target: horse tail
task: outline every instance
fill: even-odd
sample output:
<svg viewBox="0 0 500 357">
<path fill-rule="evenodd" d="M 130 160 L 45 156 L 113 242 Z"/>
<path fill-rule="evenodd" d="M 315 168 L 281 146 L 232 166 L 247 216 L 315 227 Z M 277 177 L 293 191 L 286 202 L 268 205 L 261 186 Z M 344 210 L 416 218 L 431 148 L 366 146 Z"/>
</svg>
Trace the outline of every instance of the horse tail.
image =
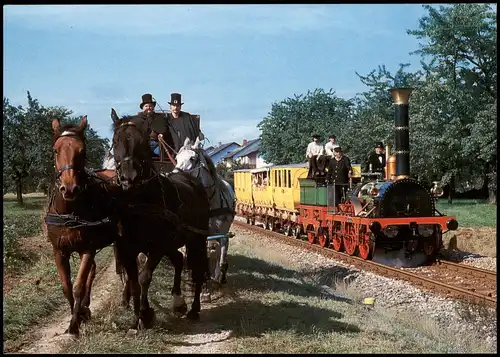
<svg viewBox="0 0 500 357">
<path fill-rule="evenodd" d="M 115 260 L 115 271 L 117 275 L 120 275 L 120 278 L 123 284 L 124 283 L 125 285 L 126 279 L 126 272 L 124 268 L 119 259 L 118 251 L 115 243 L 114 245 L 113 243 L 113 249 Z"/>
</svg>

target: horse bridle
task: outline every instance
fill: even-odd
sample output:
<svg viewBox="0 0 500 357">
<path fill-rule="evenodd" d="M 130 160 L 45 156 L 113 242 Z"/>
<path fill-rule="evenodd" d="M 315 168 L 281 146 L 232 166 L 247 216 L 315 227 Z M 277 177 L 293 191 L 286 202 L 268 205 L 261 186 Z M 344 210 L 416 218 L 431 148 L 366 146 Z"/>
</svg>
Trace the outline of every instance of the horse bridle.
<svg viewBox="0 0 500 357">
<path fill-rule="evenodd" d="M 178 171 L 176 172 L 182 172 L 187 173 L 192 172 L 196 170 L 198 170 L 198 172 L 195 178 L 199 179 L 201 174 L 201 169 L 205 168 L 204 169 L 210 174 L 210 171 L 208 167 L 205 163 L 201 162 L 201 158 L 202 154 L 200 149 L 190 149 L 195 152 L 197 156 L 197 160 L 193 163 L 193 168 L 192 168 L 188 170 L 183 170 L 179 168 L 177 168 L 173 169 Z M 214 178 L 214 181 L 212 185 L 206 187 L 204 186 L 206 189 L 210 189 L 216 186 L 216 178 Z M 208 198 L 210 202 L 215 194 L 215 189 L 211 197 Z M 198 162 L 199 163 L 201 164 L 197 167 Z"/>
<path fill-rule="evenodd" d="M 63 166 L 60 170 L 57 171 L 56 175 L 56 183 L 60 181 L 59 180 L 63 172 L 71 169 L 77 172 L 81 172 L 81 170 L 77 168 L 73 167 L 75 166 L 71 164 Z M 55 139 L 54 144 L 62 137 L 69 137 L 73 136 L 74 137 L 78 136 L 76 132 L 70 131 L 65 131 Z M 56 169 L 57 170 L 57 165 L 53 165 Z M 57 158 L 54 159 L 57 160 Z"/>
<path fill-rule="evenodd" d="M 121 178 L 120 170 L 122 163 L 123 162 L 127 162 L 132 161 L 134 164 L 134 160 L 133 156 L 126 156 L 120 161 L 115 161 L 116 165 L 116 170 L 117 174 L 116 176 L 118 184 L 120 184 L 120 176 Z M 120 127 L 130 126 L 136 129 L 141 135 L 143 134 L 141 130 L 131 121 L 128 121 L 120 124 Z M 143 166 L 140 164 L 143 162 L 139 162 L 140 174 L 139 176 L 142 177 L 144 172 L 143 171 Z"/>
</svg>

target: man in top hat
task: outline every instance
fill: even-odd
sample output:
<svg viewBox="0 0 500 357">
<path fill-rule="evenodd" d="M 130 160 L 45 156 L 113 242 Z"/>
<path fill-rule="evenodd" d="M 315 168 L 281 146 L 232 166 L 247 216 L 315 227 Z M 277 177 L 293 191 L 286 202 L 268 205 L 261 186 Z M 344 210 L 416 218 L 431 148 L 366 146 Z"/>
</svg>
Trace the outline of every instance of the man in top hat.
<svg viewBox="0 0 500 357">
<path fill-rule="evenodd" d="M 181 95 L 180 93 L 171 93 L 170 108 L 171 113 L 167 114 L 167 121 L 174 144 L 174 149 L 178 152 L 183 145 L 186 138 L 190 138 L 190 140 L 194 142 L 198 136 L 200 140 L 204 140 L 204 136 L 199 127 L 199 120 L 196 120 L 190 113 L 181 111 L 182 104 L 183 106 Z"/>
<path fill-rule="evenodd" d="M 382 142 L 378 142 L 375 146 L 375 152 L 370 155 L 367 162 L 366 172 L 382 173 L 382 178 L 385 177 L 385 170 L 386 160 L 384 151 L 384 147 Z"/>
<path fill-rule="evenodd" d="M 165 120 L 163 114 L 155 112 L 156 102 L 153 98 L 152 94 L 148 93 L 142 95 L 142 101 L 139 106 L 142 111 L 143 112 L 139 112 L 137 116 L 143 120 L 148 121 L 148 126 L 150 129 L 150 140 L 151 146 L 154 154 L 159 155 L 160 153 L 159 145 L 157 139 L 157 135 L 162 132 L 162 128 L 158 129 L 158 124 L 160 124 Z"/>
<path fill-rule="evenodd" d="M 334 157 L 330 160 L 328 165 L 327 182 L 334 184 L 334 190 L 335 194 L 333 202 L 336 207 L 341 201 L 345 194 L 346 189 L 348 188 L 349 178 L 352 173 L 352 168 L 350 160 L 347 156 L 343 155 L 342 147 L 338 146 L 334 148 Z"/>
<path fill-rule="evenodd" d="M 317 158 L 322 155 L 324 150 L 323 147 L 319 142 L 319 135 L 315 134 L 312 142 L 308 144 L 306 151 L 306 157 L 309 161 L 309 165 L 308 178 L 316 177 L 319 173 Z"/>
</svg>

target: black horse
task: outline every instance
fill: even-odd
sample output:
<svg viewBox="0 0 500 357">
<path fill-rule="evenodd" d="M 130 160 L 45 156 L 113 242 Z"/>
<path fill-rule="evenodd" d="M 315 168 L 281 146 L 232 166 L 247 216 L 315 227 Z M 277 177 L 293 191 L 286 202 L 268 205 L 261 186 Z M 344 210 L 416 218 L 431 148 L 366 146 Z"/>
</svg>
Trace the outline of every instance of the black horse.
<svg viewBox="0 0 500 357">
<path fill-rule="evenodd" d="M 175 269 L 174 284 L 171 292 L 174 297 L 174 311 L 184 313 L 188 310 L 181 292 L 181 276 L 184 260 L 179 248 L 185 245 L 186 249 L 188 267 L 192 272 L 192 277 L 195 287 L 195 294 L 191 309 L 187 315 L 189 319 L 199 320 L 200 307 L 200 294 L 208 273 L 207 244 L 209 217 L 209 202 L 202 184 L 190 175 L 181 173 L 164 176 L 154 171 L 149 141 L 150 129 L 147 122 L 136 116 L 120 118 L 112 114 L 113 122 L 113 150 L 116 167 L 117 179 L 124 191 L 124 206 L 120 209 L 121 237 L 116 241 L 117 263 L 124 266 L 128 279 L 124 292 L 126 303 L 133 295 L 135 319 L 132 328 L 137 328 L 141 321 L 146 328 L 151 324 L 154 312 L 148 301 L 148 291 L 153 272 L 164 255 L 168 256 Z M 148 258 L 145 266 L 139 276 L 136 258 L 142 251 Z"/>
</svg>

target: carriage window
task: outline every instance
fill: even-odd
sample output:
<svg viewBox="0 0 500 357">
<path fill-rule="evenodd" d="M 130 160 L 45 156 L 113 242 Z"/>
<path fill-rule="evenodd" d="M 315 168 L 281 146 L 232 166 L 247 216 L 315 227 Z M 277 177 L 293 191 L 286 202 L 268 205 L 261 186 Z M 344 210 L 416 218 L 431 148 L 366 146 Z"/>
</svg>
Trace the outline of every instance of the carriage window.
<svg viewBox="0 0 500 357">
<path fill-rule="evenodd" d="M 262 175 L 263 179 L 262 184 L 265 186 L 269 185 L 268 184 L 268 172 L 263 172 Z"/>
<path fill-rule="evenodd" d="M 287 170 L 283 170 L 282 172 L 283 176 L 283 181 L 284 181 L 283 183 L 284 187 L 287 187 L 288 183 L 287 179 L 287 175 L 286 174 Z"/>
<path fill-rule="evenodd" d="M 281 178 L 281 171 L 277 171 L 278 179 L 278 185 L 276 186 L 281 187 L 282 183 Z"/>
<path fill-rule="evenodd" d="M 288 180 L 288 187 L 290 188 L 292 187 L 291 182 L 291 170 L 287 170 Z"/>
<path fill-rule="evenodd" d="M 277 171 L 275 171 L 273 172 L 274 178 L 274 185 L 276 188 L 278 184 L 277 177 Z"/>
</svg>

